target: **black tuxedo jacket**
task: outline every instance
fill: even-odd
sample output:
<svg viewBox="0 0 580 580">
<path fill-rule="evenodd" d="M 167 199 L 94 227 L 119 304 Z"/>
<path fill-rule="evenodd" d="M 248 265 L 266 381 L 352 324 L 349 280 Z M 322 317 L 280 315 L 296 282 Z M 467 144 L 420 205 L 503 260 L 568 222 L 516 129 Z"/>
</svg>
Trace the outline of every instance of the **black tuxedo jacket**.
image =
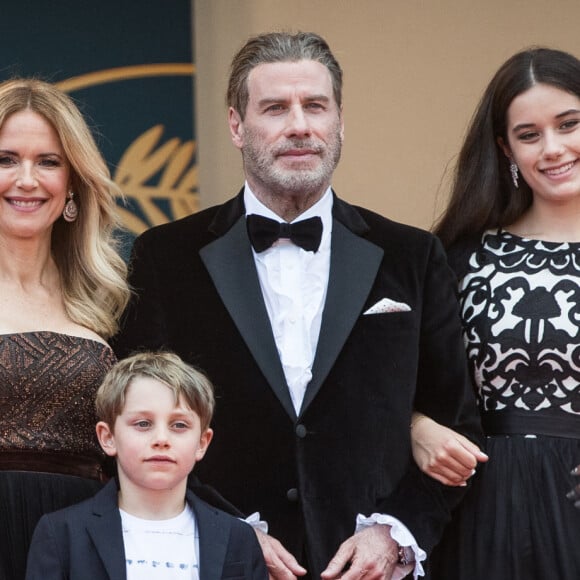
<svg viewBox="0 0 580 580">
<path fill-rule="evenodd" d="M 410 454 L 410 417 L 414 407 L 476 440 L 480 437 L 479 421 L 463 349 L 454 280 L 441 246 L 432 234 L 391 221 L 334 197 L 330 274 L 319 339 L 312 374 L 299 415 L 294 412 L 264 302 L 245 225 L 242 191 L 235 199 L 178 221 L 151 229 L 138 238 L 133 249 L 130 281 L 136 292 L 115 347 L 120 357 L 140 348 L 169 348 L 207 372 L 215 386 L 217 401 L 212 448 L 196 469 L 198 476 L 246 513 L 259 510 L 275 536 L 306 565 L 315 578 L 324 569 L 342 541 L 354 533 L 356 513 L 388 513 L 402 520 L 428 552 L 437 541 L 454 505 L 465 490 L 443 486 L 418 472 Z M 409 305 L 410 311 L 365 315 L 365 311 L 385 297 Z"/>
<path fill-rule="evenodd" d="M 126 578 L 126 568 L 121 517 L 118 508 L 116 481 L 112 480 L 92 498 L 70 507 L 42 516 L 35 530 L 28 556 L 26 580 L 122 580 Z M 268 574 L 255 533 L 247 524 L 210 506 L 188 490 L 187 500 L 194 511 L 198 528 L 200 559 L 199 564 L 200 580 L 216 580 L 230 578 L 245 578 L 259 580 L 267 580 Z"/>
</svg>

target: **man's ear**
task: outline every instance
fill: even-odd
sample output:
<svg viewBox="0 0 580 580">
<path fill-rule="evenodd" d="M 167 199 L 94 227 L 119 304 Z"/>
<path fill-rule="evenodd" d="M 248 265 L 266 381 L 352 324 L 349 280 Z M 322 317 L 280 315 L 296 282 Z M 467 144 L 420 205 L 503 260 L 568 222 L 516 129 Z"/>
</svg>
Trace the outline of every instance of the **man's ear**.
<svg viewBox="0 0 580 580">
<path fill-rule="evenodd" d="M 114 457 L 117 453 L 115 440 L 113 431 L 107 423 L 103 421 L 99 421 L 96 426 L 96 432 L 98 440 L 104 452 L 109 456 Z"/>
<path fill-rule="evenodd" d="M 233 143 L 236 147 L 241 149 L 243 145 L 243 122 L 240 115 L 237 110 L 232 107 L 230 107 L 228 111 L 228 122 L 230 130 L 231 138 Z"/>
</svg>

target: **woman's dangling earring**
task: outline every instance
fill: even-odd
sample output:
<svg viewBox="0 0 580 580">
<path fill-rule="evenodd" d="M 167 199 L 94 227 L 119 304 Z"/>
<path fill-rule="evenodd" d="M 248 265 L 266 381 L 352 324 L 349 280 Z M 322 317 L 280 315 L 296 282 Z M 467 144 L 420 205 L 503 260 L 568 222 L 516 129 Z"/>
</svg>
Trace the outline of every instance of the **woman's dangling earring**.
<svg viewBox="0 0 580 580">
<path fill-rule="evenodd" d="M 68 200 L 66 203 L 62 214 L 65 221 L 69 222 L 73 222 L 77 219 L 78 215 L 78 208 L 76 204 L 73 199 L 74 195 L 73 191 L 69 191 Z"/>
<path fill-rule="evenodd" d="M 515 188 L 518 188 L 518 182 L 519 178 L 518 173 L 518 167 L 514 160 L 510 160 L 510 170 L 512 181 L 514 185 Z"/>
</svg>

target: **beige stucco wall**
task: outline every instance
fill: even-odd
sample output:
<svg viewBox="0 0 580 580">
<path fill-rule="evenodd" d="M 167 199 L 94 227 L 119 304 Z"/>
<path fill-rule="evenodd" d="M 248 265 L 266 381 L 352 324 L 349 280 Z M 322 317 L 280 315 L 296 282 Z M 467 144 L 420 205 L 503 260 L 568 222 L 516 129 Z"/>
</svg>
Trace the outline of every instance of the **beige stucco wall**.
<svg viewBox="0 0 580 580">
<path fill-rule="evenodd" d="M 226 199 L 236 192 L 243 181 L 239 151 L 229 142 L 224 95 L 230 58 L 249 35 L 268 30 L 312 30 L 324 35 L 345 71 L 344 103 L 345 133 L 344 153 L 332 185 L 346 200 L 365 206 L 397 220 L 427 228 L 444 205 L 448 189 L 448 176 L 468 121 L 490 76 L 511 53 L 533 44 L 547 45 L 580 55 L 580 0 L 398 0 L 194 0 L 194 21 L 197 74 L 196 122 L 199 147 L 199 175 L 202 208 Z"/>
</svg>

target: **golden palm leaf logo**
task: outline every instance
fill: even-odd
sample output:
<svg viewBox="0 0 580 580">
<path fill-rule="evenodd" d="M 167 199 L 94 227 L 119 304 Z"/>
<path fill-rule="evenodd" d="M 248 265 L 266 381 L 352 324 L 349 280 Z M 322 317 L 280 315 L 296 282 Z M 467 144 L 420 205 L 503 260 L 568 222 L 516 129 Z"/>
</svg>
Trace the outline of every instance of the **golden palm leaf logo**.
<svg viewBox="0 0 580 580">
<path fill-rule="evenodd" d="M 129 206 L 139 210 L 136 214 L 119 200 L 118 208 L 124 227 L 132 233 L 138 235 L 150 227 L 183 217 L 199 210 L 198 185 L 198 174 L 195 157 L 197 144 L 193 140 L 183 141 L 178 138 L 170 138 L 167 142 L 160 144 L 165 127 L 159 124 L 153 126 L 135 139 L 129 146 L 119 161 L 113 178 L 130 202 Z M 102 84 L 146 77 L 171 76 L 191 76 L 196 72 L 193 63 L 155 63 L 153 64 L 136 65 L 96 71 L 64 80 L 56 84 L 66 93 Z"/>
<path fill-rule="evenodd" d="M 156 125 L 137 138 L 128 148 L 120 160 L 114 175 L 114 180 L 128 197 L 138 204 L 146 220 L 142 219 L 124 207 L 119 207 L 122 220 L 126 228 L 136 235 L 141 233 L 153 225 L 157 225 L 189 215 L 199 210 L 199 200 L 197 195 L 198 181 L 198 172 L 195 163 L 196 144 L 193 140 L 183 142 L 176 137 L 158 146 L 164 130 L 163 125 Z M 171 215 L 167 215 L 156 202 L 163 199 L 169 203 Z M 155 185 L 147 185 L 158 173 L 160 176 Z"/>
</svg>

